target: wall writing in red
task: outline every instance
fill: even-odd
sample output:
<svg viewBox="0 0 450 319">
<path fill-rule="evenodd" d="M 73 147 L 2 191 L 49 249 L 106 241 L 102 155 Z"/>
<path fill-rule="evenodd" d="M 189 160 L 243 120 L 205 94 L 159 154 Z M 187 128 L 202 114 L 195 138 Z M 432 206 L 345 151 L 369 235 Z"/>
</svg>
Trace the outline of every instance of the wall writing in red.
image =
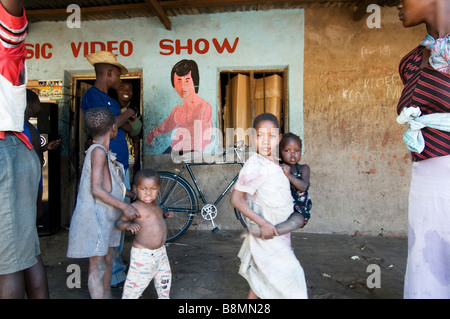
<svg viewBox="0 0 450 319">
<path fill-rule="evenodd" d="M 122 41 L 108 41 L 72 42 L 70 44 L 70 51 L 73 57 L 76 58 L 100 51 L 108 51 L 113 52 L 116 56 L 120 56 L 127 57 L 132 55 L 134 50 L 133 43 L 127 39 Z M 52 52 L 53 46 L 51 43 L 38 43 L 34 44 L 26 43 L 27 59 L 50 59 L 55 57 Z"/>
<path fill-rule="evenodd" d="M 160 50 L 160 55 L 168 56 L 174 54 L 178 55 L 182 54 L 186 54 L 190 55 L 196 53 L 201 55 L 213 52 L 220 54 L 228 53 L 231 54 L 236 51 L 239 41 L 239 36 L 232 40 L 225 38 L 221 41 L 216 38 L 210 40 L 203 38 L 195 39 L 188 39 L 184 41 L 177 39 L 163 39 L 159 42 Z M 117 56 L 127 57 L 132 55 L 134 50 L 133 42 L 127 40 L 121 41 L 100 41 L 78 42 L 71 42 L 69 45 L 69 50 L 74 58 L 82 56 L 86 57 L 88 55 L 100 51 L 108 51 L 112 52 Z M 26 43 L 27 59 L 47 59 L 56 58 L 52 50 L 55 47 L 50 43 L 34 43 L 36 44 Z"/>
<path fill-rule="evenodd" d="M 214 49 L 217 53 L 221 54 L 225 52 L 234 53 L 237 47 L 239 41 L 239 37 L 236 37 L 232 45 L 231 45 L 229 40 L 226 38 L 221 42 L 215 38 L 211 39 L 212 45 L 208 39 L 202 38 L 196 40 L 190 39 L 185 40 L 187 41 L 182 41 L 178 39 L 174 40 L 168 39 L 162 39 L 159 44 L 161 49 L 160 53 L 161 55 L 184 54 L 188 54 L 190 55 L 194 53 L 194 51 L 198 54 L 205 54 Z"/>
<path fill-rule="evenodd" d="M 44 59 L 49 59 L 54 55 L 50 52 L 53 47 L 53 45 L 49 43 L 45 43 L 41 44 L 37 43 L 38 44 L 25 44 L 26 48 L 27 55 L 26 56 L 27 59 L 35 58 L 36 59 L 40 59 L 41 57 Z"/>
</svg>

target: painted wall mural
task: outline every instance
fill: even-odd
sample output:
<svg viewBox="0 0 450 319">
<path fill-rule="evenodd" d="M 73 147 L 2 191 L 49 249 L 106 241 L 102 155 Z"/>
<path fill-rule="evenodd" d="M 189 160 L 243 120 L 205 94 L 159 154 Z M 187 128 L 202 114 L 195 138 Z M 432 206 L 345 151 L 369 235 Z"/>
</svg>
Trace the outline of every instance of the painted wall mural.
<svg viewBox="0 0 450 319">
<path fill-rule="evenodd" d="M 173 86 L 182 99 L 182 104 L 174 107 L 169 116 L 158 126 L 156 126 L 149 130 L 146 137 L 147 144 L 152 147 L 154 139 L 162 134 L 166 134 L 175 130 L 171 144 L 163 153 L 170 154 L 174 151 L 181 155 L 186 152 L 193 151 L 203 152 L 210 143 L 212 138 L 212 109 L 210 104 L 204 100 L 198 95 L 200 79 L 198 67 L 196 61 L 184 59 L 175 64 L 171 73 L 171 81 Z"/>
<path fill-rule="evenodd" d="M 220 81 L 221 73 L 236 70 L 286 70 L 287 103 L 285 116 L 290 131 L 303 137 L 303 61 L 304 39 L 304 9 L 233 12 L 215 14 L 185 15 L 171 17 L 172 31 L 166 30 L 156 18 L 136 18 L 125 20 L 82 21 L 80 28 L 67 28 L 66 22 L 40 22 L 31 24 L 33 30 L 27 38 L 28 67 L 28 79 L 63 79 L 64 83 L 69 83 L 72 75 L 94 73 L 85 55 L 105 49 L 114 53 L 119 61 L 131 71 L 139 71 L 142 77 L 142 116 L 144 139 L 143 155 L 156 155 L 173 151 L 195 151 L 210 154 L 218 153 L 223 145 L 223 132 L 218 131 L 224 127 L 223 110 L 223 94 Z M 66 119 L 60 123 L 68 123 L 70 105 L 70 89 L 65 87 L 60 108 Z M 48 30 L 52 30 L 55 37 L 47 38 Z M 60 130 L 68 131 L 69 127 Z"/>
</svg>

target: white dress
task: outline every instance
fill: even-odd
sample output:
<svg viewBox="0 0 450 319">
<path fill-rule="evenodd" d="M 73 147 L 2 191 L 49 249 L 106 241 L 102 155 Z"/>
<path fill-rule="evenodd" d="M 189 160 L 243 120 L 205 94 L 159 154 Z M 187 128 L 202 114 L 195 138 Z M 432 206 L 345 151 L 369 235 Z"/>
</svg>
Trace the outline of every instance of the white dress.
<svg viewBox="0 0 450 319">
<path fill-rule="evenodd" d="M 291 247 L 290 234 L 281 235 L 269 240 L 262 240 L 249 234 L 245 239 L 238 255 L 241 261 L 239 272 L 248 282 L 254 293 L 262 299 L 306 299 L 308 294 L 304 272 Z M 247 193 L 247 201 L 251 208 L 258 214 L 274 225 L 284 221 L 293 213 L 293 199 L 291 195 L 289 181 L 279 165 L 259 155 L 255 154 L 249 158 L 242 169 L 235 187 L 236 190 Z"/>
</svg>

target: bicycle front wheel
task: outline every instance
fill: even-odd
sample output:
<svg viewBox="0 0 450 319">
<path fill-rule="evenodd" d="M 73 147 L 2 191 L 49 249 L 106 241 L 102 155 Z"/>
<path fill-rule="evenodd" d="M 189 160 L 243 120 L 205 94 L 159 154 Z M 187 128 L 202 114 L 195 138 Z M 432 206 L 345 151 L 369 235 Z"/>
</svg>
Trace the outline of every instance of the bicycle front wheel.
<svg viewBox="0 0 450 319">
<path fill-rule="evenodd" d="M 174 215 L 172 218 L 166 218 L 167 234 L 166 242 L 170 242 L 178 238 L 185 233 L 192 223 L 193 215 L 192 211 L 198 208 L 197 198 L 193 189 L 187 181 L 173 173 L 167 172 L 159 172 L 160 176 L 160 190 L 157 204 L 162 208 L 164 212 L 168 211 L 172 211 Z"/>
</svg>

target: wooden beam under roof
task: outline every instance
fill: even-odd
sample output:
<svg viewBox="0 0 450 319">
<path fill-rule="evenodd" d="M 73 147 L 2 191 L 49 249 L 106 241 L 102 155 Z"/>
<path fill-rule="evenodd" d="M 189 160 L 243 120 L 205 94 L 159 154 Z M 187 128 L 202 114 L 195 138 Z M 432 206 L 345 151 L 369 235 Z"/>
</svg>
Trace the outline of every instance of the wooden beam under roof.
<svg viewBox="0 0 450 319">
<path fill-rule="evenodd" d="M 161 1 L 160 3 L 163 9 L 192 8 L 211 7 L 236 6 L 241 5 L 276 4 L 287 4 L 292 3 L 303 4 L 307 4 L 324 2 L 324 0 L 299 0 L 295 1 L 291 0 L 169 0 L 165 1 Z M 355 0 L 340 0 L 334 2 L 355 2 Z"/>
<path fill-rule="evenodd" d="M 154 10 L 157 16 L 160 20 L 167 30 L 171 30 L 171 22 L 170 20 L 164 11 L 160 4 L 161 3 L 156 0 L 145 0 L 149 7 Z"/>
<path fill-rule="evenodd" d="M 80 7 L 81 11 L 81 15 L 85 14 L 89 15 L 114 13 L 118 12 L 135 11 L 144 11 L 148 9 L 148 4 L 144 3 L 134 4 L 112 5 L 105 6 L 87 7 Z M 54 9 L 36 9 L 26 10 L 26 14 L 28 18 L 33 18 L 59 16 L 67 15 L 67 8 L 56 8 Z"/>
<path fill-rule="evenodd" d="M 208 7 L 239 6 L 237 5 L 268 4 L 282 4 L 289 3 L 306 4 L 323 2 L 323 0 L 303 0 L 299 1 L 287 0 L 211 0 L 175 0 L 161 1 L 143 0 L 146 2 L 130 4 L 110 5 L 87 7 L 81 7 L 81 14 L 88 14 L 92 15 L 97 14 L 104 14 L 131 11 L 143 11 L 147 10 L 149 5 L 147 2 L 155 2 L 162 10 L 173 9 L 182 9 Z M 34 17 L 46 17 L 66 15 L 66 8 L 57 7 L 49 9 L 27 9 L 27 16 Z M 337 2 L 352 2 L 355 0 L 341 0 Z"/>
<path fill-rule="evenodd" d="M 298 1 L 286 0 L 201 0 L 168 0 L 164 1 L 150 0 L 144 0 L 140 3 L 113 5 L 96 6 L 92 7 L 81 7 L 81 16 L 85 15 L 90 17 L 101 16 L 112 14 L 131 12 L 149 12 L 150 7 L 161 21 L 165 27 L 169 30 L 171 29 L 171 23 L 169 18 L 164 10 L 183 9 L 214 7 L 234 6 L 245 5 L 284 4 L 294 3 L 299 4 L 310 4 L 323 2 L 323 0 L 302 0 Z M 51 9 L 27 9 L 27 17 L 37 20 L 49 20 L 53 18 L 63 19 L 68 15 L 66 8 L 55 7 Z M 356 0 L 340 0 L 339 2 L 353 3 Z M 371 0 L 374 2 L 384 2 L 379 0 Z M 359 9 L 364 8 L 360 3 Z"/>
</svg>

